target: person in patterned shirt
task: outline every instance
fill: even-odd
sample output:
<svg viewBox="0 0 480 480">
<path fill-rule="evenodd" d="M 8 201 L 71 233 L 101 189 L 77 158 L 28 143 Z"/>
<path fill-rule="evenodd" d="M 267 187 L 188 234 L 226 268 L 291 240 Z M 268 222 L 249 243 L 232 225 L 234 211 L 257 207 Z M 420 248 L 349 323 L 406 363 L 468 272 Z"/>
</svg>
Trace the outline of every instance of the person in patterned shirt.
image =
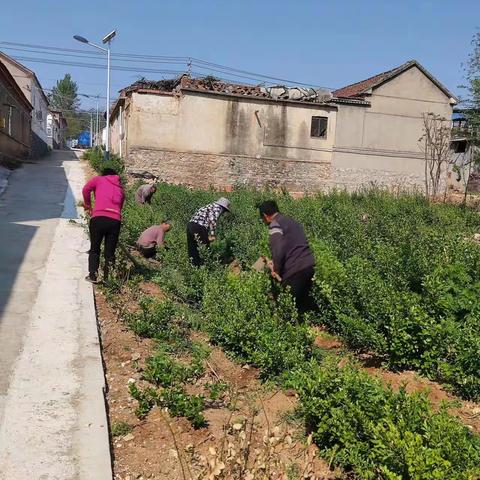
<svg viewBox="0 0 480 480">
<path fill-rule="evenodd" d="M 187 234 L 188 254 L 194 266 L 200 266 L 202 263 L 198 248 L 199 243 L 208 246 L 215 238 L 215 233 L 218 221 L 221 215 L 227 211 L 230 211 L 230 201 L 222 196 L 220 199 L 199 209 L 193 216 L 187 226 Z"/>
</svg>

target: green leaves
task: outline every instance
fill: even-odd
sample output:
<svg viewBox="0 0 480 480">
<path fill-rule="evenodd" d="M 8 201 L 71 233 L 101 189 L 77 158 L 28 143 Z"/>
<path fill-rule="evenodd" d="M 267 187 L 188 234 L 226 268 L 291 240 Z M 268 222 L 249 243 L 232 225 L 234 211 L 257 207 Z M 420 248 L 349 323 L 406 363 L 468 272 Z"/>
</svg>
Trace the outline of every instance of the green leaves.
<svg viewBox="0 0 480 480">
<path fill-rule="evenodd" d="M 371 377 L 351 363 L 340 367 L 336 358 L 328 358 L 321 365 L 314 361 L 298 367 L 289 376 L 287 384 L 300 394 L 302 412 L 324 456 L 332 459 L 332 463 L 354 471 L 360 478 L 369 479 L 383 478 L 404 480 L 455 479 L 460 480 L 475 479 L 480 473 L 480 439 L 471 435 L 468 429 L 443 410 L 434 412 L 424 394 L 407 395 L 403 388 L 397 393 L 383 387 L 378 379 Z"/>
</svg>

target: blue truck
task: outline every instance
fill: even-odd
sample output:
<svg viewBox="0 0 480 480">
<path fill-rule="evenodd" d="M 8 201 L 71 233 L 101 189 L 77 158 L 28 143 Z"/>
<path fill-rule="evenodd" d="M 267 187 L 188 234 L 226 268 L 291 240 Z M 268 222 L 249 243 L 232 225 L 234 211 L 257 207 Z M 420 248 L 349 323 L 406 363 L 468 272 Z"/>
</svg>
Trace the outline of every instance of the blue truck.
<svg viewBox="0 0 480 480">
<path fill-rule="evenodd" d="M 82 148 L 87 149 L 85 148 L 90 148 L 91 145 L 90 140 L 90 131 L 88 130 L 84 130 L 84 131 L 80 133 L 77 137 L 77 142 L 78 140 L 77 146 L 78 148 Z"/>
</svg>

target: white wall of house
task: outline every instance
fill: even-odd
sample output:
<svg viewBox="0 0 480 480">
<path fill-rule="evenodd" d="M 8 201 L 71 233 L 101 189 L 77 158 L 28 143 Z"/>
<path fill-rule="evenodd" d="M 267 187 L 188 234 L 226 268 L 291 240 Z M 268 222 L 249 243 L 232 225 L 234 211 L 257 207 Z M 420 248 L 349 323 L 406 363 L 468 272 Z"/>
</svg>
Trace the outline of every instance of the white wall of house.
<svg viewBox="0 0 480 480">
<path fill-rule="evenodd" d="M 321 161 L 330 163 L 335 135 L 336 115 L 336 108 L 330 106 L 262 101 L 250 98 L 237 98 L 212 94 L 188 92 L 183 96 L 133 93 L 130 101 L 126 108 L 125 131 L 129 148 L 141 147 L 188 152 L 197 152 L 213 154 L 224 154 L 231 153 L 255 157 L 278 157 L 292 159 Z M 312 116 L 323 116 L 328 118 L 328 131 L 325 138 L 315 138 L 310 136 Z M 112 123 L 112 149 L 119 152 L 120 114 Z"/>
<path fill-rule="evenodd" d="M 17 63 L 2 55 L 1 60 L 7 68 L 33 107 L 31 127 L 33 133 L 37 135 L 42 142 L 48 143 L 47 128 L 48 103 L 45 98 L 43 91 L 40 85 L 33 74 L 20 67 Z"/>
<path fill-rule="evenodd" d="M 452 114 L 452 105 L 449 97 L 416 67 L 412 67 L 395 78 L 373 90 L 367 99 L 371 102 L 371 107 L 361 106 L 339 105 L 333 161 L 332 178 L 334 184 L 351 188 L 372 183 L 404 186 L 423 187 L 424 177 L 424 163 L 418 140 L 423 134 L 422 114 L 431 112 L 449 119 Z"/>
</svg>

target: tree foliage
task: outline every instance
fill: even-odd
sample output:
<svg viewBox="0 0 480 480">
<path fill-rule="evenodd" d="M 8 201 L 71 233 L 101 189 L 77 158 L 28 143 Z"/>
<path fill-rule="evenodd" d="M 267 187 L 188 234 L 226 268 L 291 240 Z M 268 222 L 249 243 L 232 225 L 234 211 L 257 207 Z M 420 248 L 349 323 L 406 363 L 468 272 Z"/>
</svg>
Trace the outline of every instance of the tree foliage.
<svg viewBox="0 0 480 480">
<path fill-rule="evenodd" d="M 472 52 L 470 53 L 466 67 L 466 76 L 467 84 L 465 87 L 468 93 L 463 102 L 467 109 L 466 114 L 470 128 L 470 139 L 476 146 L 480 146 L 480 32 L 477 32 L 472 39 Z"/>
<path fill-rule="evenodd" d="M 66 73 L 63 79 L 57 81 L 56 85 L 52 89 L 50 100 L 51 105 L 56 109 L 60 110 L 63 112 L 75 112 L 78 110 L 80 103 L 78 96 L 78 87 L 76 82 L 72 80 L 71 74 Z"/>
<path fill-rule="evenodd" d="M 77 135 L 85 128 L 87 124 L 85 119 L 86 117 L 84 113 L 79 111 L 80 104 L 80 100 L 78 96 L 78 84 L 72 79 L 71 75 L 67 73 L 62 79 L 58 80 L 56 84 L 52 89 L 49 100 L 52 107 L 62 112 L 67 121 L 67 137 L 73 137 Z"/>
</svg>

